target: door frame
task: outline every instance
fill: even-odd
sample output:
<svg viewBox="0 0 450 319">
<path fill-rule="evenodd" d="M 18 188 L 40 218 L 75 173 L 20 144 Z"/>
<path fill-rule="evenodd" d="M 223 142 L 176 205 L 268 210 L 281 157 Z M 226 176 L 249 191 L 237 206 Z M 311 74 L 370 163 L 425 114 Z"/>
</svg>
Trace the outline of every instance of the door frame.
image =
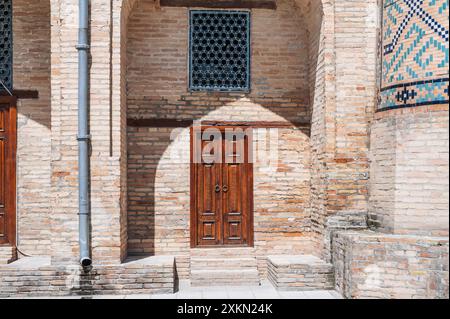
<svg viewBox="0 0 450 319">
<path fill-rule="evenodd" d="M 8 186 L 5 188 L 6 192 L 6 196 L 5 200 L 7 204 L 5 208 L 6 214 L 6 242 L 0 242 L 0 246 L 16 246 L 16 188 L 17 181 L 16 183 L 17 141 L 17 98 L 13 96 L 0 96 L 0 108 L 6 108 L 9 110 L 8 114 L 9 116 L 7 121 L 8 125 L 5 129 L 8 142 L 6 150 L 8 152 L 6 155 L 6 167 L 7 167 L 5 176 L 6 182 Z"/>
<path fill-rule="evenodd" d="M 197 175 L 196 164 L 194 162 L 194 131 L 199 130 L 203 131 L 204 129 L 213 127 L 223 132 L 226 128 L 250 128 L 248 126 L 225 122 L 218 122 L 216 123 L 208 122 L 208 124 L 199 127 L 193 126 L 190 127 L 190 240 L 191 248 L 213 249 L 222 248 L 231 248 L 254 247 L 254 171 L 254 162 L 251 166 L 251 169 L 247 170 L 249 211 L 247 233 L 248 243 L 245 245 L 228 245 L 206 246 L 198 245 L 197 240 L 198 235 L 197 222 L 198 222 L 196 197 L 197 191 Z M 253 145 L 253 139 L 250 139 L 249 145 Z"/>
</svg>

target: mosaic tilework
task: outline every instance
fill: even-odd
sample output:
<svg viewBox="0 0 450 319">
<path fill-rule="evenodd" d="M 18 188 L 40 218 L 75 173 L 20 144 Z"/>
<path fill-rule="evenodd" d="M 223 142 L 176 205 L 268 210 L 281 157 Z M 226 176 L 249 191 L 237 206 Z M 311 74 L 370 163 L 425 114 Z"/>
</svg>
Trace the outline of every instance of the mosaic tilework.
<svg viewBox="0 0 450 319">
<path fill-rule="evenodd" d="M 448 20 L 449 8 L 449 0 L 385 0 L 383 11 L 383 48 L 381 98 L 380 109 L 391 109 L 395 108 L 437 104 L 447 104 L 449 100 L 449 24 Z"/>
</svg>

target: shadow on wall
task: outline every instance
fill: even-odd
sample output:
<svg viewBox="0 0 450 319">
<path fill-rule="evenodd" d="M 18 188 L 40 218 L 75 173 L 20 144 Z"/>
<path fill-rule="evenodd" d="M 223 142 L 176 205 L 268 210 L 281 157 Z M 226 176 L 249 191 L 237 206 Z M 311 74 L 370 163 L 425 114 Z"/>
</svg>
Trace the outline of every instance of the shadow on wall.
<svg viewBox="0 0 450 319">
<path fill-rule="evenodd" d="M 190 128 L 148 128 L 128 127 L 128 213 L 129 253 L 134 254 L 156 254 L 169 249 L 179 252 L 189 248 L 190 185 Z M 309 128 L 304 126 L 293 129 L 259 129 L 254 131 L 255 148 L 255 187 L 261 187 L 261 191 L 255 194 L 258 212 L 262 214 L 270 212 L 276 213 L 280 221 L 285 219 L 284 228 L 278 231 L 292 234 L 308 230 L 305 214 L 309 213 L 308 207 L 304 207 L 309 197 Z M 237 102 L 232 106 L 224 106 L 200 120 L 231 120 L 226 114 L 239 114 L 237 105 L 251 104 L 251 108 L 263 118 L 289 123 L 284 119 L 261 106 L 248 102 Z M 281 212 L 276 205 L 277 201 L 285 201 Z M 241 118 L 233 117 L 234 121 L 243 121 L 247 119 L 244 114 Z M 262 225 L 261 228 L 270 228 L 274 225 Z"/>
<path fill-rule="evenodd" d="M 23 252 L 32 255 L 47 255 L 50 249 L 51 241 L 49 234 L 50 201 L 51 159 L 51 50 L 50 0 L 45 0 L 12 0 L 13 10 L 13 85 L 15 90 L 37 90 L 39 94 L 39 99 L 19 99 L 17 107 L 18 112 L 17 147 L 17 211 L 18 245 Z"/>
<path fill-rule="evenodd" d="M 18 111 L 20 112 L 19 121 L 19 128 L 35 125 L 47 129 L 51 129 L 50 104 L 50 46 L 50 0 L 37 0 L 32 2 L 24 0 L 15 0 L 13 3 L 13 75 L 14 89 L 23 90 L 37 90 L 40 98 L 36 100 L 32 99 L 19 100 Z"/>
</svg>

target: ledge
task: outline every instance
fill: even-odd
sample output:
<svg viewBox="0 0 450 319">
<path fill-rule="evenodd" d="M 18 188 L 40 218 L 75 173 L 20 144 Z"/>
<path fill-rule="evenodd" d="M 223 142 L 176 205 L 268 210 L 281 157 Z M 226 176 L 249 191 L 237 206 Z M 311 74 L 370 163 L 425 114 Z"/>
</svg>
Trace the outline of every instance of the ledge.
<svg viewBox="0 0 450 319">
<path fill-rule="evenodd" d="M 204 120 L 199 123 L 203 126 L 238 126 L 242 127 L 263 128 L 309 128 L 311 123 L 303 122 L 275 121 L 218 121 Z M 186 128 L 192 126 L 195 122 L 192 120 L 164 119 L 135 119 L 129 118 L 127 121 L 127 125 L 131 127 L 141 127 L 164 128 Z"/>
<path fill-rule="evenodd" d="M 423 106 L 407 107 L 402 108 L 384 109 L 377 110 L 374 116 L 375 120 L 387 118 L 398 115 L 413 114 L 425 113 L 436 112 L 449 111 L 449 104 L 448 103 L 444 104 L 428 105 Z"/>
<path fill-rule="evenodd" d="M 230 8 L 253 9 L 263 9 L 276 10 L 277 7 L 276 0 L 217 0 L 213 1 L 199 0 L 160 0 L 160 7 L 191 7 L 214 8 Z"/>
<path fill-rule="evenodd" d="M 35 90 L 13 90 L 12 92 L 13 96 L 18 98 L 21 99 L 38 99 L 39 97 L 39 91 Z M 6 96 L 10 96 L 10 94 L 8 92 L 4 91 L 0 91 L 0 95 L 1 97 Z"/>
</svg>

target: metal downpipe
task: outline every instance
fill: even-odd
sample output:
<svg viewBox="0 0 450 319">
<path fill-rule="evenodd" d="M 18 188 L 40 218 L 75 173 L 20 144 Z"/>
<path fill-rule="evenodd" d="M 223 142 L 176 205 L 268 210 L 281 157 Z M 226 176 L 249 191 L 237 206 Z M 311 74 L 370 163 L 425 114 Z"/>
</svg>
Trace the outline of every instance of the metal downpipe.
<svg viewBox="0 0 450 319">
<path fill-rule="evenodd" d="M 90 171 L 89 159 L 90 139 L 88 123 L 88 113 L 89 75 L 88 65 L 89 51 L 90 47 L 88 38 L 89 34 L 89 0 L 79 0 L 79 39 L 77 47 L 78 53 L 78 126 L 79 164 L 79 239 L 80 261 L 81 265 L 86 269 L 92 265 L 90 242 L 90 213 L 89 182 L 89 169 Z"/>
</svg>

